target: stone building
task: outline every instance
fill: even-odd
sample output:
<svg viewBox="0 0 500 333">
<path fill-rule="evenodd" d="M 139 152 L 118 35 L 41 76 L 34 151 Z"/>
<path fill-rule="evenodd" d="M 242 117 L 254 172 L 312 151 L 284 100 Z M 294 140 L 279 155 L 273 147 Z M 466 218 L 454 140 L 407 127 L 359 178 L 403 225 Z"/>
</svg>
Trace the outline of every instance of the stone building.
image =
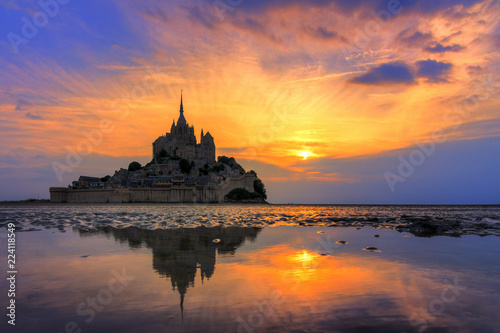
<svg viewBox="0 0 500 333">
<path fill-rule="evenodd" d="M 199 165 L 202 165 L 206 163 L 211 164 L 216 162 L 216 151 L 214 139 L 208 131 L 205 135 L 202 128 L 201 132 L 200 143 L 198 143 L 195 134 L 194 125 L 189 125 L 184 116 L 183 102 L 181 92 L 180 114 L 177 123 L 173 120 L 170 131 L 156 139 L 153 144 L 153 158 L 156 158 L 164 150 L 167 156 L 176 156 L 187 159 L 194 162 Z"/>
</svg>

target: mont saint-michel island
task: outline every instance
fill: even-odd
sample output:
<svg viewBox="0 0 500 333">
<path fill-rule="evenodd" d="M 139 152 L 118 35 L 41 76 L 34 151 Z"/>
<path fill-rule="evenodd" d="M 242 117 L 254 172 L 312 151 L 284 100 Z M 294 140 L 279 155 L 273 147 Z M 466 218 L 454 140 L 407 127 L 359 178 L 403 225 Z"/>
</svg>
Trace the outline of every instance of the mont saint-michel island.
<svg viewBox="0 0 500 333">
<path fill-rule="evenodd" d="M 66 187 L 50 187 L 50 201 L 54 203 L 205 203 L 238 202 L 265 203 L 267 198 L 266 191 L 264 184 L 255 171 L 246 171 L 233 157 L 221 156 L 216 157 L 216 151 L 215 140 L 209 131 L 201 129 L 200 142 L 196 138 L 194 125 L 190 125 L 185 118 L 181 91 L 180 109 L 177 123 L 173 120 L 170 130 L 156 139 L 152 144 L 152 160 L 143 166 L 137 161 L 131 162 L 126 169 L 121 168 L 112 175 L 101 176 L 93 176 L 83 175 Z"/>
</svg>

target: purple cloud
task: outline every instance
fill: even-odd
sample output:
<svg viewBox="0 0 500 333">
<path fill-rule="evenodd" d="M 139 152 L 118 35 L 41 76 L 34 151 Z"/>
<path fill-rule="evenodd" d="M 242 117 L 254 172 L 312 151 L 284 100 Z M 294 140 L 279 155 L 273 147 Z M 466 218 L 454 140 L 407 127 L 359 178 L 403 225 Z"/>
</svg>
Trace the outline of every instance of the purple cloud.
<svg viewBox="0 0 500 333">
<path fill-rule="evenodd" d="M 16 105 L 15 110 L 16 111 L 21 111 L 26 110 L 27 107 L 31 107 L 33 105 L 30 102 L 23 99 L 19 99 Z"/>
<path fill-rule="evenodd" d="M 483 70 L 484 69 L 480 66 L 468 66 L 466 69 L 468 74 L 472 76 L 472 75 L 476 75 L 481 73 Z"/>
<path fill-rule="evenodd" d="M 218 20 L 213 14 L 212 16 L 212 11 L 198 6 L 192 6 L 194 7 L 186 6 L 181 6 L 186 12 L 188 21 L 198 23 L 202 25 L 210 30 L 213 30 L 219 22 L 219 18 Z"/>
<path fill-rule="evenodd" d="M 39 115 L 32 114 L 28 112 L 25 116 L 30 119 L 35 120 L 42 120 L 43 118 Z"/>
<path fill-rule="evenodd" d="M 333 40 L 337 39 L 340 40 L 345 41 L 345 38 L 339 35 L 337 32 L 329 30 L 327 28 L 320 26 L 316 27 L 308 26 L 307 26 L 303 28 L 303 29 L 306 34 L 310 36 L 318 39 L 329 40 Z"/>
<path fill-rule="evenodd" d="M 410 36 L 410 29 L 406 29 L 399 33 L 397 37 L 398 41 L 406 46 L 411 47 L 423 47 L 421 46 L 426 45 L 431 42 L 432 42 L 433 38 L 432 33 L 424 33 L 420 31 L 416 31 L 412 34 Z"/>
<path fill-rule="evenodd" d="M 417 69 L 416 76 L 422 78 L 426 78 L 428 82 L 436 83 L 443 82 L 448 82 L 447 77 L 453 65 L 450 63 L 439 62 L 435 60 L 427 59 L 429 60 L 424 60 L 416 62 Z"/>
<path fill-rule="evenodd" d="M 402 62 L 395 62 L 380 65 L 376 67 L 372 68 L 366 73 L 358 77 L 351 79 L 350 82 L 360 84 L 372 85 L 389 84 L 414 84 L 414 76 L 410 67 L 406 64 Z"/>
<path fill-rule="evenodd" d="M 146 8 L 142 10 L 142 14 L 147 18 L 159 23 L 168 23 L 170 20 L 169 14 L 167 14 L 167 11 L 159 7 L 152 9 L 148 7 L 146 7 Z"/>
<path fill-rule="evenodd" d="M 263 37 L 271 41 L 271 42 L 280 44 L 283 43 L 282 39 L 270 32 L 268 30 L 262 23 L 252 18 L 247 18 L 240 21 L 236 19 L 233 23 L 234 26 L 241 29 L 253 34 L 253 35 Z"/>
<path fill-rule="evenodd" d="M 435 45 L 431 47 L 431 46 L 425 48 L 425 51 L 432 53 L 437 53 L 454 52 L 458 52 L 464 49 L 465 49 L 465 47 L 458 44 L 449 45 L 447 46 L 443 46 L 443 45 L 439 43 Z"/>
</svg>

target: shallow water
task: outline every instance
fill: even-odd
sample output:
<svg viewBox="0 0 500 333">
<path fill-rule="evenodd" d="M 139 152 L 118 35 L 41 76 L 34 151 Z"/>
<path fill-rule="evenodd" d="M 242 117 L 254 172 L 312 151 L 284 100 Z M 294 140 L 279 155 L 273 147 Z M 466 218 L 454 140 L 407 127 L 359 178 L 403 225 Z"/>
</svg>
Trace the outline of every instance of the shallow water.
<svg viewBox="0 0 500 333">
<path fill-rule="evenodd" d="M 20 332 L 63 332 L 67 329 L 85 332 L 500 332 L 500 238 L 493 236 L 464 235 L 459 238 L 446 236 L 418 237 L 379 222 L 383 219 L 425 216 L 462 218 L 472 221 L 496 220 L 499 215 L 499 207 L 441 207 L 307 206 L 202 206 L 126 205 L 86 207 L 82 205 L 56 206 L 37 207 L 15 206 L 1 207 L 2 223 L 14 220 L 17 226 L 17 317 L 15 330 L 3 318 L 0 328 Z M 355 226 L 330 228 L 332 220 L 320 222 L 332 217 L 355 220 Z M 5 308 L 8 285 L 4 279 L 0 284 L 0 305 Z M 6 229 L 0 230 L 0 244 L 6 244 Z M 6 249 L 1 249 L 2 269 L 6 260 Z M 369 223 L 378 217 L 377 229 Z M 365 251 L 368 246 L 380 251 Z"/>
</svg>

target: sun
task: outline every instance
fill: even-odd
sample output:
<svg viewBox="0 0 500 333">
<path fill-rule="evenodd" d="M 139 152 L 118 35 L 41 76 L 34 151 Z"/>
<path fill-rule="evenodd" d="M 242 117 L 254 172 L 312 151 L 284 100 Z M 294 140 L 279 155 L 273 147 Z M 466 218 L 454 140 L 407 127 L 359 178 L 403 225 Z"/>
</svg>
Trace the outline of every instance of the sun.
<svg viewBox="0 0 500 333">
<path fill-rule="evenodd" d="M 325 156 L 326 155 L 316 152 L 315 152 L 310 148 L 306 146 L 298 149 L 293 149 L 289 151 L 288 156 L 289 156 L 295 160 L 299 157 L 304 161 L 313 158 L 317 158 Z"/>
<path fill-rule="evenodd" d="M 306 151 L 301 151 L 297 154 L 302 157 L 303 160 L 307 160 L 310 157 L 314 155 L 312 152 Z"/>
</svg>

